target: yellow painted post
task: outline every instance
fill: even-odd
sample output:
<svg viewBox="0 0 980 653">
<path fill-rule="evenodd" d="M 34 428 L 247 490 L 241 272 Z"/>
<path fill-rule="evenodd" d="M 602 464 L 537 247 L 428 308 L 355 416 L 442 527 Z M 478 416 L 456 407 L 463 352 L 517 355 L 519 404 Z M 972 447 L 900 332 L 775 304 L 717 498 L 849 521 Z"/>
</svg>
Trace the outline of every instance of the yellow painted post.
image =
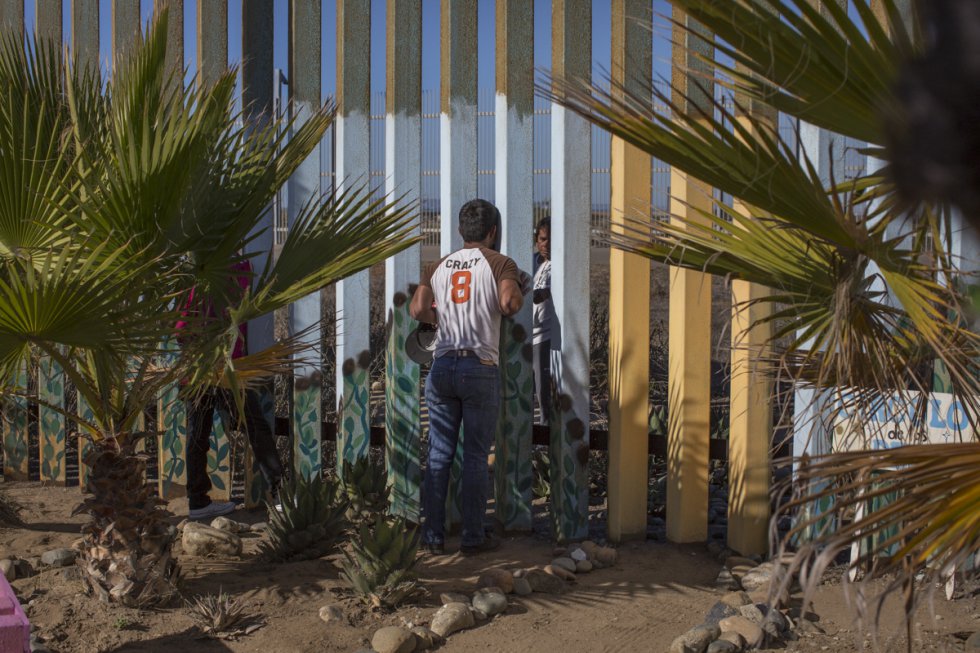
<svg viewBox="0 0 980 653">
<path fill-rule="evenodd" d="M 647 518 L 648 454 L 650 260 L 644 257 L 613 248 L 610 252 L 609 336 L 609 455 L 608 512 L 609 537 L 614 541 L 645 537 Z M 652 38 L 649 30 L 639 20 L 650 4 L 641 0 L 612 0 L 612 73 L 614 84 L 624 84 L 631 92 L 642 92 L 643 84 L 649 84 L 652 72 Z M 627 216 L 650 216 L 651 194 L 651 157 L 619 138 L 613 138 L 611 156 L 611 216 L 613 229 L 622 233 Z"/>
<path fill-rule="evenodd" d="M 670 274 L 669 323 L 667 537 L 674 542 L 705 541 L 707 534 L 709 446 L 711 277 L 696 271 L 672 268 Z M 696 54 L 700 54 L 710 59 L 713 55 L 713 45 L 690 34 L 676 24 L 673 29 L 673 101 L 680 110 L 690 114 L 701 110 L 711 115 L 712 83 L 697 73 L 710 74 L 708 67 Z M 672 167 L 670 214 L 696 220 L 697 210 L 711 211 L 712 188 Z M 674 20 L 689 26 L 695 25 L 691 18 L 676 8 L 672 11 Z"/>
<path fill-rule="evenodd" d="M 758 323 L 772 313 L 769 302 L 758 302 L 771 292 L 766 287 L 736 279 L 732 283 L 731 370 L 729 452 L 729 475 L 728 546 L 743 554 L 765 554 L 768 550 L 770 455 L 772 424 L 772 411 L 770 401 L 772 384 L 763 363 L 767 343 L 771 336 L 771 325 Z M 757 102 L 746 96 L 738 95 L 736 99 L 736 118 L 746 129 L 753 130 L 748 115 L 760 121 L 770 136 L 776 136 L 777 116 L 770 106 Z M 747 207 L 735 197 L 733 208 L 735 218 L 748 215 Z"/>
<path fill-rule="evenodd" d="M 770 292 L 766 287 L 736 279 L 732 284 L 732 331 L 729 466 L 728 546 L 743 554 L 765 554 L 768 549 L 767 528 L 769 516 L 770 444 L 772 427 L 770 397 L 771 382 L 759 361 L 771 332 L 767 324 L 749 328 L 772 312 L 768 303 L 756 303 Z M 737 202 L 735 211 L 741 213 Z"/>
</svg>

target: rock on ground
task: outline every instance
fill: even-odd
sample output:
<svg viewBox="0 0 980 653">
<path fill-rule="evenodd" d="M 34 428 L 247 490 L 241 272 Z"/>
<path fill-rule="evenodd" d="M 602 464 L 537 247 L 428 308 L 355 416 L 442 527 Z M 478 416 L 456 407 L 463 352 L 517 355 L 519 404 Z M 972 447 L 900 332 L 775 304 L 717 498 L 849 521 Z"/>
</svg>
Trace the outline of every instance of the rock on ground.
<svg viewBox="0 0 980 653">
<path fill-rule="evenodd" d="M 760 627 L 745 617 L 739 616 L 723 618 L 719 624 L 722 631 L 738 633 L 744 638 L 748 646 L 757 646 L 762 642 L 763 636 L 763 632 Z"/>
<path fill-rule="evenodd" d="M 16 579 L 16 568 L 13 561 L 9 559 L 0 560 L 0 570 L 8 581 L 12 581 Z"/>
<path fill-rule="evenodd" d="M 41 563 L 47 566 L 64 567 L 73 564 L 77 556 L 77 552 L 71 549 L 65 548 L 59 548 L 45 552 L 41 557 Z"/>
<path fill-rule="evenodd" d="M 746 640 L 738 633 L 730 631 L 723 631 L 717 640 L 722 641 L 726 641 L 732 643 L 738 651 L 744 650 L 746 646 Z"/>
<path fill-rule="evenodd" d="M 761 626 L 768 610 L 768 607 L 762 604 L 749 604 L 738 607 L 738 613 L 742 616 L 748 619 L 755 624 Z"/>
<path fill-rule="evenodd" d="M 742 587 L 731 571 L 726 568 L 720 569 L 720 571 L 715 581 L 715 587 L 728 591 L 736 591 Z"/>
<path fill-rule="evenodd" d="M 375 632 L 371 642 L 373 650 L 379 653 L 412 653 L 416 647 L 416 636 L 408 629 L 396 626 L 389 626 L 382 628 Z"/>
<path fill-rule="evenodd" d="M 552 593 L 556 594 L 564 592 L 565 583 L 562 579 L 543 570 L 537 569 L 532 569 L 527 572 L 526 579 L 533 592 Z"/>
<path fill-rule="evenodd" d="M 719 639 L 711 643 L 706 650 L 706 653 L 738 653 L 742 650 L 731 642 Z"/>
<path fill-rule="evenodd" d="M 739 610 L 723 602 L 719 601 L 713 606 L 707 614 L 704 621 L 705 624 L 717 625 L 723 618 L 739 615 Z"/>
<path fill-rule="evenodd" d="M 345 622 L 345 616 L 341 607 L 336 605 L 324 605 L 319 610 L 319 615 L 320 619 L 327 623 L 336 622 Z"/>
<path fill-rule="evenodd" d="M 576 575 L 561 566 L 548 565 L 544 567 L 544 571 L 561 579 L 567 581 L 576 581 Z"/>
<path fill-rule="evenodd" d="M 453 602 L 445 605 L 435 613 L 430 624 L 430 629 L 440 637 L 446 637 L 454 632 L 475 626 L 475 618 L 468 604 L 459 602 Z"/>
<path fill-rule="evenodd" d="M 514 592 L 514 577 L 511 572 L 503 569 L 487 569 L 479 577 L 477 583 L 479 587 L 498 587 L 506 594 Z"/>
<path fill-rule="evenodd" d="M 422 651 L 434 648 L 440 644 L 443 639 L 430 629 L 423 626 L 415 626 L 410 631 L 415 635 L 416 641 L 416 651 Z"/>
<path fill-rule="evenodd" d="M 615 565 L 618 557 L 618 553 L 616 549 L 609 547 L 599 547 L 595 553 L 595 558 L 602 566 L 607 567 Z"/>
<path fill-rule="evenodd" d="M 474 608 L 483 612 L 488 616 L 492 616 L 503 612 L 507 609 L 508 603 L 507 599 L 503 591 L 495 587 L 489 587 L 478 590 L 474 595 L 472 600 L 472 604 Z"/>
<path fill-rule="evenodd" d="M 751 599 L 747 593 L 739 591 L 734 591 L 723 596 L 720 600 L 720 602 L 737 609 L 742 606 L 752 603 Z"/>
<path fill-rule="evenodd" d="M 756 567 L 757 563 L 753 560 L 749 558 L 741 556 L 729 556 L 724 563 L 727 568 L 732 569 L 737 566 L 746 566 L 750 568 Z"/>
<path fill-rule="evenodd" d="M 551 565 L 553 567 L 559 567 L 564 569 L 574 574 L 576 570 L 576 561 L 571 558 L 567 557 L 559 557 L 552 560 Z"/>
<path fill-rule="evenodd" d="M 740 578 L 740 581 L 744 590 L 750 593 L 759 590 L 768 590 L 770 583 L 773 579 L 774 567 L 772 563 L 764 563 L 751 569 Z"/>
<path fill-rule="evenodd" d="M 514 589 L 515 593 L 519 595 L 524 596 L 531 594 L 533 591 L 530 584 L 527 579 L 523 577 L 514 578 Z"/>
<path fill-rule="evenodd" d="M 708 645 L 718 637 L 721 631 L 717 626 L 702 624 L 691 629 L 678 637 L 672 643 L 668 653 L 705 653 Z"/>
<path fill-rule="evenodd" d="M 210 527 L 232 533 L 237 533 L 250 530 L 250 525 L 242 524 L 224 516 L 218 516 L 210 523 Z"/>
<path fill-rule="evenodd" d="M 440 600 L 443 605 L 451 603 L 460 603 L 469 604 L 471 599 L 466 594 L 455 592 L 445 592 L 440 594 Z"/>
<path fill-rule="evenodd" d="M 184 528 L 182 538 L 182 546 L 185 554 L 200 556 L 223 556 L 227 557 L 240 556 L 242 551 L 242 540 L 236 535 L 194 522 L 189 522 Z"/>
</svg>

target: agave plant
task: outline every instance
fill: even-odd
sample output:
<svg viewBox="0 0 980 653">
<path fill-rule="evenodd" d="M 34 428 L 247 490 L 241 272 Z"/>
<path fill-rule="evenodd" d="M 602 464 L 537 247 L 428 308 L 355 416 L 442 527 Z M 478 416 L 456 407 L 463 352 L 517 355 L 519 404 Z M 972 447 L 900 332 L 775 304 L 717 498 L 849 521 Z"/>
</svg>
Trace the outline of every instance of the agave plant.
<svg viewBox="0 0 980 653">
<path fill-rule="evenodd" d="M 971 303 L 949 246 L 955 236 L 950 207 L 935 197 L 911 203 L 897 196 L 891 174 L 888 125 L 903 124 L 896 84 L 902 62 L 913 61 L 923 52 L 916 14 L 903 12 L 895 0 L 841 4 L 830 0 L 673 0 L 674 47 L 686 47 L 710 72 L 678 71 L 694 81 L 673 85 L 668 93 L 650 84 L 588 83 L 565 79 L 545 79 L 538 92 L 651 155 L 739 200 L 737 214 L 717 200 L 711 212 L 689 207 L 688 212 L 654 224 L 648 216 L 636 216 L 623 232 L 607 234 L 612 245 L 670 264 L 756 283 L 772 291 L 753 302 L 771 309 L 751 327 L 767 331 L 770 373 L 788 373 L 794 381 L 836 396 L 841 411 L 869 416 L 885 403 L 909 406 L 918 429 L 924 426 L 923 395 L 932 391 L 934 363 L 949 374 L 952 392 L 975 428 L 980 411 L 980 336 L 958 318 Z M 797 568 L 819 550 L 824 564 L 831 552 L 858 545 L 885 526 L 898 529 L 850 562 L 877 572 L 896 572 L 898 586 L 911 587 L 911 579 L 922 570 L 931 577 L 980 547 L 980 475 L 961 471 L 974 468 L 980 443 L 950 447 L 922 447 L 810 459 L 800 474 L 806 484 L 793 509 L 844 493 L 825 518 L 855 519 L 847 527 L 824 531 L 798 555 Z M 811 159 L 780 138 L 773 117 L 777 112 L 867 144 L 865 153 L 884 162 L 881 170 L 851 181 L 822 180 Z M 856 503 L 885 492 L 899 499 L 882 512 L 855 512 Z M 696 86 L 721 85 L 734 97 L 734 108 Z M 703 55 L 705 39 L 722 57 Z M 810 589 L 821 579 L 818 572 L 805 577 Z M 653 103 L 669 107 L 669 115 L 659 112 Z"/>
<path fill-rule="evenodd" d="M 248 614 L 245 610 L 245 605 L 241 599 L 234 599 L 229 595 L 220 590 L 217 594 L 210 594 L 196 598 L 189 605 L 192 617 L 197 623 L 202 632 L 209 637 L 227 639 L 244 634 L 248 634 L 261 626 L 261 621 L 257 616 Z"/>
<path fill-rule="evenodd" d="M 314 559 L 326 554 L 335 548 L 339 539 L 348 526 L 345 516 L 349 507 L 339 481 L 318 476 L 307 478 L 300 474 L 294 474 L 289 481 L 282 486 L 279 493 L 280 508 L 270 507 L 268 531 L 269 541 L 262 544 L 269 558 L 281 560 Z"/>
<path fill-rule="evenodd" d="M 346 460 L 343 461 L 343 481 L 342 486 L 348 502 L 347 517 L 355 526 L 365 522 L 371 522 L 386 511 L 390 490 L 387 484 L 387 477 L 384 467 L 373 463 L 368 456 L 359 459 L 353 464 Z"/>
<path fill-rule="evenodd" d="M 393 608 L 421 590 L 417 575 L 413 571 L 416 561 L 420 537 L 417 528 L 410 527 L 403 518 L 387 519 L 379 514 L 373 524 L 362 523 L 356 536 L 351 543 L 351 553 L 346 552 L 341 575 L 365 603 L 375 608 Z"/>
<path fill-rule="evenodd" d="M 366 187 L 315 198 L 302 206 L 277 261 L 256 250 L 254 237 L 267 217 L 272 198 L 319 142 L 335 115 L 332 103 L 312 113 L 302 125 L 254 124 L 234 108 L 235 70 L 227 71 L 212 84 L 184 83 L 166 74 L 166 12 L 161 13 L 140 43 L 115 64 L 111 80 L 64 57 L 56 44 L 0 34 L 0 246 L 0 378 L 7 381 L 0 394 L 44 402 L 15 383 L 34 354 L 51 357 L 77 389 L 87 416 L 69 415 L 92 444 L 89 498 L 81 507 L 93 516 L 79 559 L 97 596 L 127 604 L 155 603 L 171 595 L 175 571 L 159 503 L 142 490 L 145 469 L 136 451 L 143 415 L 164 389 L 180 381 L 190 393 L 218 382 L 237 390 L 256 379 L 303 363 L 303 335 L 234 362 L 229 354 L 241 323 L 270 313 L 341 278 L 384 259 L 414 242 L 406 229 L 413 207 L 373 198 Z M 229 317 L 226 321 L 189 318 L 179 356 L 167 355 L 180 303 L 193 287 Z M 230 265 L 253 257 L 271 262 L 258 266 L 244 298 L 235 297 L 226 283 Z M 287 143 L 279 134 L 293 132 Z"/>
</svg>

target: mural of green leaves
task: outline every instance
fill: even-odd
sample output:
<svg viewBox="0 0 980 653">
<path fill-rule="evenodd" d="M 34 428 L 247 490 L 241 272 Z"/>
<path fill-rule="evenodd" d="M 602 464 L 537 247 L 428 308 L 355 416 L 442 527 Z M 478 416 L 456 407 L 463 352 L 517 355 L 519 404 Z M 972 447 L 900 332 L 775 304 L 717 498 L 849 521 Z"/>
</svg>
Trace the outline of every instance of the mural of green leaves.
<svg viewBox="0 0 980 653">
<path fill-rule="evenodd" d="M 496 518 L 507 531 L 531 530 L 531 506 L 533 479 L 531 460 L 534 380 L 530 346 L 527 329 L 512 318 L 504 318 L 501 327 L 500 357 L 501 363 L 501 407 L 496 436 L 496 451 L 494 472 L 496 491 Z"/>
<path fill-rule="evenodd" d="M 88 466 L 84 461 L 92 447 L 90 436 L 86 429 L 79 426 L 78 431 L 78 450 L 79 480 L 80 486 L 84 489 L 87 484 L 90 471 Z M 94 419 L 93 411 L 83 396 L 79 394 L 77 397 L 77 415 L 83 420 L 90 422 Z"/>
<path fill-rule="evenodd" d="M 210 447 L 207 458 L 207 468 L 213 488 L 210 495 L 213 500 L 224 501 L 230 500 L 232 488 L 231 465 L 231 445 L 224 425 L 232 423 L 230 415 L 218 409 L 214 414 L 212 431 L 210 439 Z"/>
<path fill-rule="evenodd" d="M 294 389 L 293 416 L 293 461 L 294 465 L 293 470 L 306 478 L 311 478 L 320 475 L 322 467 L 321 448 L 321 397 L 319 381 L 306 377 Z"/>
<path fill-rule="evenodd" d="M 261 505 L 265 501 L 268 490 L 267 484 L 254 457 L 250 447 L 246 447 L 244 460 L 245 482 L 244 494 L 245 498 L 245 507 L 249 508 Z M 273 434 L 275 433 L 275 401 L 274 390 L 269 384 L 257 389 L 262 413 Z"/>
<path fill-rule="evenodd" d="M 554 534 L 559 542 L 580 540 L 588 537 L 588 482 L 587 467 L 589 446 L 587 437 L 588 425 L 578 414 L 570 399 L 556 392 L 552 399 L 553 413 L 551 421 L 550 440 L 551 503 Z M 561 353 L 553 350 L 551 360 L 553 391 L 561 387 Z M 588 420 L 588 409 L 579 407 Z"/>
<path fill-rule="evenodd" d="M 179 389 L 175 384 L 161 394 L 158 404 L 158 427 L 161 432 L 158 449 L 160 475 L 158 492 L 162 498 L 168 499 L 186 495 L 185 441 L 187 436 L 186 411 L 184 403 L 178 396 Z"/>
<path fill-rule="evenodd" d="M 20 397 L 9 397 L 4 404 L 3 411 L 4 479 L 9 480 L 28 480 L 28 403 L 26 398 Z M 26 391 L 28 383 L 27 370 L 23 369 L 10 381 L 13 386 L 21 390 Z"/>
<path fill-rule="evenodd" d="M 419 387 L 420 379 L 420 366 L 406 355 L 405 340 L 417 323 L 409 316 L 407 300 L 393 308 L 389 316 L 390 327 L 386 354 L 385 411 L 386 433 L 386 454 L 390 495 L 390 513 L 417 523 L 420 519 L 420 492 L 421 480 L 420 447 L 421 431 Z"/>
<path fill-rule="evenodd" d="M 66 480 L 65 466 L 66 444 L 66 422 L 64 414 L 54 408 L 59 408 L 63 411 L 65 407 L 65 374 L 57 363 L 46 355 L 39 360 L 39 429 L 40 481 L 64 484 Z"/>
<path fill-rule="evenodd" d="M 338 413 L 338 421 L 340 425 L 337 436 L 338 440 L 337 473 L 342 475 L 342 465 L 345 460 L 353 464 L 360 458 L 367 456 L 370 443 L 370 383 L 368 369 L 351 364 L 349 373 L 343 374 L 342 393 Z"/>
</svg>

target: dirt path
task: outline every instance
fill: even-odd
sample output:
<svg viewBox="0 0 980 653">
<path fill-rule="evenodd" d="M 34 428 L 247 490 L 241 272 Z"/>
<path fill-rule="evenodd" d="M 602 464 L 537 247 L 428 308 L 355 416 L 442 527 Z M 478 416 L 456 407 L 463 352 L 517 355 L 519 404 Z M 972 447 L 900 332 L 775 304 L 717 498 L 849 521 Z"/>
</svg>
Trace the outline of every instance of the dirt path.
<svg viewBox="0 0 980 653">
<path fill-rule="evenodd" d="M 487 567 L 517 568 L 549 563 L 553 546 L 533 537 L 508 538 L 499 552 L 476 558 L 449 557 L 421 561 L 421 574 L 430 595 L 394 614 L 374 615 L 344 594 L 336 558 L 277 565 L 261 562 L 255 554 L 260 536 L 247 538 L 243 559 L 220 561 L 181 556 L 186 598 L 223 591 L 243 599 L 251 612 L 262 616 L 266 626 L 237 641 L 200 640 L 188 607 L 181 605 L 154 612 L 106 607 L 81 594 L 82 586 L 75 569 L 41 569 L 39 574 L 12 583 L 22 600 L 29 602 L 28 615 L 47 648 L 54 653 L 212 651 L 246 653 L 354 651 L 369 645 L 371 635 L 379 626 L 425 623 L 438 606 L 440 592 L 472 590 L 477 575 Z M 536 594 L 512 598 L 510 609 L 487 624 L 453 635 L 440 651 L 466 653 L 484 651 L 559 653 L 631 651 L 666 651 L 674 638 L 699 622 L 722 593 L 712 587 L 721 565 L 701 546 L 641 543 L 621 545 L 617 567 L 581 575 L 573 590 L 561 596 Z M 68 516 L 81 497 L 77 489 L 44 488 L 27 483 L 7 485 L 10 496 L 25 506 L 26 527 L 0 531 L 0 557 L 34 558 L 51 549 L 72 544 L 84 518 Z M 837 584 L 828 582 L 818 593 L 816 607 L 820 620 L 802 640 L 788 644 L 787 651 L 867 651 Z M 957 634 L 980 630 L 980 604 L 976 593 L 952 602 L 936 598 L 935 619 L 920 613 L 913 651 L 963 650 Z M 325 623 L 317 616 L 321 605 L 337 604 L 343 607 L 347 623 Z M 897 603 L 886 612 L 881 632 L 885 639 L 902 629 Z M 264 519 L 264 513 L 239 511 L 234 518 L 255 523 Z M 178 515 L 187 510 L 185 502 L 177 501 L 170 506 Z M 883 645 L 881 651 L 905 650 L 894 641 Z"/>
</svg>

